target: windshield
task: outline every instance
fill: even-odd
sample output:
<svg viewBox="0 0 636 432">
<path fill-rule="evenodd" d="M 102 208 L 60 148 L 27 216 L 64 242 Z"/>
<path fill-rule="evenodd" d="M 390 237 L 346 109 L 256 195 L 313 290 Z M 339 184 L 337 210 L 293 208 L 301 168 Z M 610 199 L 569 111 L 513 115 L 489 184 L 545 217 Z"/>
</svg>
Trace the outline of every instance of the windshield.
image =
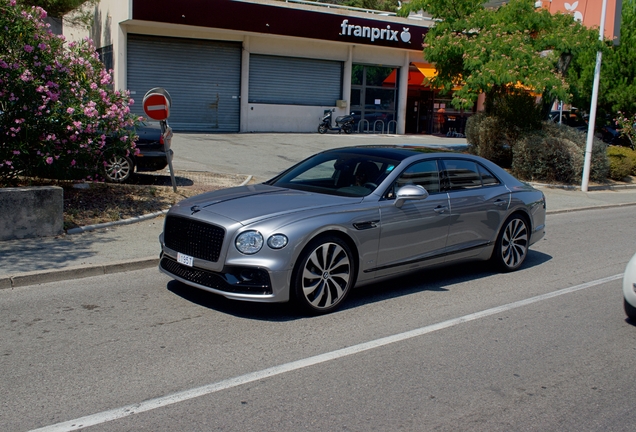
<svg viewBox="0 0 636 432">
<path fill-rule="evenodd" d="M 385 178 L 390 174 L 400 161 L 376 156 L 357 153 L 327 152 L 315 156 L 302 162 L 268 183 L 275 186 L 293 189 L 341 196 L 362 197 L 371 194 Z"/>
</svg>

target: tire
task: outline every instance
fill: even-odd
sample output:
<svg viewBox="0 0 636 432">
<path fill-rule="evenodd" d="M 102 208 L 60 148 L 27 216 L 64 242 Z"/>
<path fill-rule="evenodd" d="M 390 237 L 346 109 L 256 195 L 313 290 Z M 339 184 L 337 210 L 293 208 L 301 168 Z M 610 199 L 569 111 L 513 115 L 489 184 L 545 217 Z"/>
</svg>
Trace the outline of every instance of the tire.
<svg viewBox="0 0 636 432">
<path fill-rule="evenodd" d="M 296 264 L 292 280 L 292 293 L 299 306 L 312 315 L 326 314 L 336 309 L 345 299 L 355 284 L 356 272 L 356 263 L 350 248 L 344 241 L 335 236 L 327 236 L 314 239 L 305 247 Z"/>
<path fill-rule="evenodd" d="M 630 320 L 636 323 L 636 307 L 632 306 L 624 297 L 624 309 L 627 316 Z"/>
<path fill-rule="evenodd" d="M 515 214 L 509 217 L 505 222 L 497 238 L 494 252 L 491 259 L 500 270 L 504 272 L 509 272 L 517 270 L 524 262 L 528 253 L 529 241 L 529 225 L 527 221 L 524 217 Z"/>
<path fill-rule="evenodd" d="M 116 183 L 125 183 L 132 177 L 134 170 L 134 165 L 132 160 L 129 156 L 111 155 L 106 159 L 104 169 L 104 174 L 107 182 Z"/>
<path fill-rule="evenodd" d="M 347 134 L 351 134 L 353 131 L 353 127 L 352 125 L 347 123 L 348 124 L 344 124 L 342 130 Z"/>
<path fill-rule="evenodd" d="M 318 128 L 318 132 L 321 134 L 323 134 L 327 132 L 328 128 L 325 124 L 320 124 Z"/>
</svg>

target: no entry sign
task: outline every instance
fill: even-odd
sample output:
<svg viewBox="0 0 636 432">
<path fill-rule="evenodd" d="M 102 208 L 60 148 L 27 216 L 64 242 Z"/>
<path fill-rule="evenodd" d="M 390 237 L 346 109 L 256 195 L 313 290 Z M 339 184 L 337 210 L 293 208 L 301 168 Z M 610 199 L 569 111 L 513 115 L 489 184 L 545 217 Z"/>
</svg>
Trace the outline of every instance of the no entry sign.
<svg viewBox="0 0 636 432">
<path fill-rule="evenodd" d="M 143 108 L 146 115 L 151 119 L 158 121 L 164 121 L 169 117 L 170 111 L 171 100 L 170 96 L 166 90 L 162 88 L 153 88 L 147 92 L 143 99 Z"/>
</svg>

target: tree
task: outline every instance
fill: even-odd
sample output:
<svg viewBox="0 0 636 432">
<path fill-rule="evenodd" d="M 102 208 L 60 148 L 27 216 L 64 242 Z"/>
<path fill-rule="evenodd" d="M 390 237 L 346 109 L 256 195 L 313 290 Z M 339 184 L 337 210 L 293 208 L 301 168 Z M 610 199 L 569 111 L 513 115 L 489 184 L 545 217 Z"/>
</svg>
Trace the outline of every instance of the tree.
<svg viewBox="0 0 636 432">
<path fill-rule="evenodd" d="M 94 178 L 101 173 L 105 157 L 110 153 L 127 154 L 135 151 L 134 128 L 139 119 L 130 112 L 129 105 L 134 102 L 126 92 L 111 91 L 111 76 L 100 61 L 90 40 L 66 44 L 62 36 L 53 35 L 43 21 L 47 13 L 37 6 L 24 11 L 14 0 L 0 0 L 0 67 L 0 184 L 6 184 L 19 175 L 31 175 Z"/>
<path fill-rule="evenodd" d="M 34 7 L 40 7 L 46 11 L 49 16 L 59 18 L 64 17 L 66 22 L 71 25 L 80 26 L 89 26 L 93 17 L 90 8 L 98 3 L 100 0 L 19 0 L 18 3 L 22 5 L 27 9 Z"/>
<path fill-rule="evenodd" d="M 572 97 L 569 84 L 564 74 L 570 59 L 601 48 L 597 33 L 574 21 L 572 16 L 558 13 L 553 15 L 545 10 L 536 10 L 532 0 L 513 0 L 495 9 L 485 9 L 481 0 L 414 0 L 400 9 L 400 14 L 405 15 L 410 11 L 423 9 L 439 20 L 426 36 L 424 43 L 424 58 L 436 65 L 438 73 L 431 83 L 445 92 L 457 87 L 453 95 L 453 105 L 459 108 L 472 108 L 480 93 L 485 93 L 487 100 L 493 101 L 503 94 L 516 94 L 521 89 L 542 95 L 544 101 L 551 103 L 554 99 L 570 101 Z"/>
<path fill-rule="evenodd" d="M 597 123 L 603 124 L 607 120 L 611 120 L 615 118 L 618 112 L 636 114 L 636 52 L 634 48 L 636 44 L 636 0 L 624 0 L 622 7 L 622 17 L 620 42 L 618 46 L 610 45 L 607 51 L 603 53 L 600 86 L 598 100 L 598 118 Z M 583 108 L 589 107 L 591 98 L 594 69 L 585 69 L 585 65 L 595 63 L 595 53 L 589 53 L 587 57 L 579 56 L 579 63 L 574 63 L 568 73 L 568 79 L 572 84 L 574 97 L 573 102 L 576 106 Z"/>
</svg>

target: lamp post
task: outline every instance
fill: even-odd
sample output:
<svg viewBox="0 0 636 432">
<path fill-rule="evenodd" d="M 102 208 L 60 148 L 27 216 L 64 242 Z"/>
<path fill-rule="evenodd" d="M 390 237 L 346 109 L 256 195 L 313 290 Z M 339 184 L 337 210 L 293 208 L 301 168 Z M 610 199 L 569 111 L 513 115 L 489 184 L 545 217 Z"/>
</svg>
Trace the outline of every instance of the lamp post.
<svg viewBox="0 0 636 432">
<path fill-rule="evenodd" d="M 600 80 L 600 73 L 602 58 L 602 52 L 598 51 L 597 53 L 593 89 L 590 111 L 589 118 L 587 138 L 584 165 L 581 188 L 582 192 L 587 192 L 588 190 L 593 144 L 598 95 Z M 607 0 L 603 0 L 600 26 L 599 33 L 599 40 L 603 41 L 607 4 Z"/>
</svg>

